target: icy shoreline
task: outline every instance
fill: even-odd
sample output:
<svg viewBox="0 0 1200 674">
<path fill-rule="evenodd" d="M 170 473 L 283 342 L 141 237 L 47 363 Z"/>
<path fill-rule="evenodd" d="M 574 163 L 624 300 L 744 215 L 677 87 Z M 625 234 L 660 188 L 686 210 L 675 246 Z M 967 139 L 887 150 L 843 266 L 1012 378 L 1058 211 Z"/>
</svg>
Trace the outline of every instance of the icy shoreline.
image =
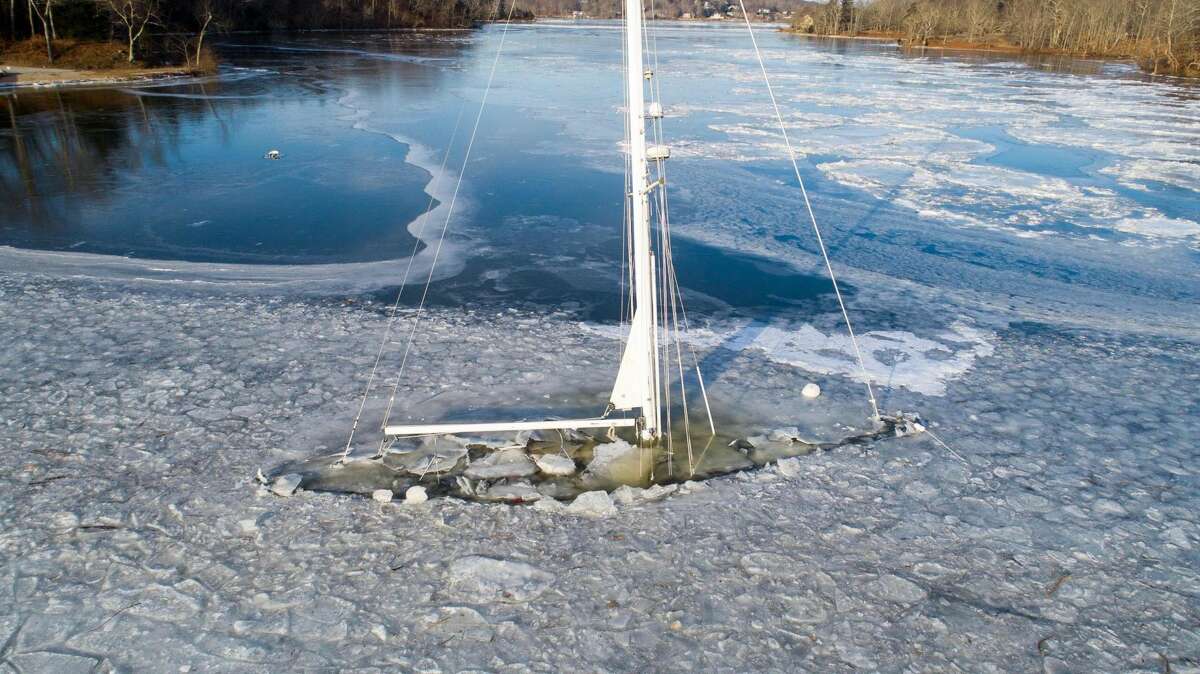
<svg viewBox="0 0 1200 674">
<path fill-rule="evenodd" d="M 415 508 L 310 492 L 287 500 L 259 495 L 250 477 L 265 461 L 305 456 L 343 436 L 351 402 L 382 319 L 378 310 L 303 298 L 252 300 L 6 273 L 0 276 L 0 318 L 5 326 L 0 392 L 3 463 L 0 612 L 6 659 L 27 670 L 263 670 L 347 667 L 433 671 L 809 670 L 1122 671 L 1187 671 L 1199 658 L 1197 548 L 1199 544 L 1195 406 L 1183 392 L 1197 390 L 1200 350 L 1194 341 L 1047 326 L 1003 329 L 971 377 L 951 381 L 944 397 L 897 393 L 896 404 L 917 403 L 970 465 L 965 466 L 924 438 L 800 459 L 800 474 L 788 479 L 773 470 L 713 480 L 696 493 L 621 509 L 602 520 L 440 499 Z M 482 368 L 528 358 L 532 346 L 568 350 L 588 364 L 525 383 L 553 399 L 579 398 L 553 382 L 583 380 L 612 350 L 608 340 L 570 330 L 570 316 L 489 315 L 488 326 L 517 335 L 483 356 Z M 729 364 L 721 384 L 770 407 L 793 396 L 805 375 L 746 351 Z M 453 314 L 434 312 L 431 350 L 462 338 Z M 416 375 L 413 380 L 434 394 L 457 377 Z"/>
</svg>

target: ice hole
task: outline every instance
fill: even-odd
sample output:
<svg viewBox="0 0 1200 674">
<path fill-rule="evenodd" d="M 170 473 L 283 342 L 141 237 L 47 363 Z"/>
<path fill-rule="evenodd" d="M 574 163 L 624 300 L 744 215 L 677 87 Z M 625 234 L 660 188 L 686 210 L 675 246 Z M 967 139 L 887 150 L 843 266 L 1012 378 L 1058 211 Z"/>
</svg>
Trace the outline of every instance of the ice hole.
<svg viewBox="0 0 1200 674">
<path fill-rule="evenodd" d="M 342 458 L 340 454 L 327 454 L 278 466 L 264 478 L 268 485 L 284 477 L 300 476 L 300 490 L 356 494 L 370 498 L 377 490 L 388 490 L 398 496 L 414 486 L 422 486 L 430 497 L 447 496 L 485 502 L 526 504 L 545 499 L 570 502 L 583 493 L 598 492 L 664 495 L 667 487 L 761 468 L 781 460 L 854 445 L 864 445 L 908 434 L 902 431 L 916 415 L 887 416 L 867 430 L 847 429 L 843 437 L 825 441 L 809 438 L 796 427 L 775 429 L 747 437 L 692 432 L 690 453 L 683 430 L 675 427 L 669 445 L 664 440 L 652 446 L 639 445 L 629 429 L 617 432 L 541 431 L 468 437 L 451 435 L 398 440 L 380 454 Z"/>
</svg>

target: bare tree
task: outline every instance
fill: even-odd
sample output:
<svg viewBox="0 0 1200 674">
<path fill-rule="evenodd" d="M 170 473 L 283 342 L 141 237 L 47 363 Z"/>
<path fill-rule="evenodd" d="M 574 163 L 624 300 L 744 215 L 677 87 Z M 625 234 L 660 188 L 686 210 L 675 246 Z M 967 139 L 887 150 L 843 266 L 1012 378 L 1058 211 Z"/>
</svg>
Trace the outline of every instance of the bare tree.
<svg viewBox="0 0 1200 674">
<path fill-rule="evenodd" d="M 194 6 L 194 14 L 199 27 L 196 41 L 194 61 L 199 66 L 201 59 L 205 37 L 208 30 L 219 22 L 217 5 L 216 0 L 198 0 Z"/>
<path fill-rule="evenodd" d="M 937 35 L 939 26 L 941 22 L 941 5 L 931 2 L 925 1 L 914 4 L 903 20 L 903 26 L 908 37 L 909 43 L 923 46 L 928 44 L 929 40 Z"/>
<path fill-rule="evenodd" d="M 830 0 L 827 4 L 817 11 L 816 19 L 816 32 L 825 35 L 835 35 L 839 33 L 840 13 L 838 0 Z"/>
<path fill-rule="evenodd" d="M 158 20 L 159 0 L 105 0 L 108 10 L 125 29 L 127 37 L 128 51 L 128 62 L 133 64 L 135 57 L 135 51 L 137 43 L 142 37 L 148 25 Z"/>
<path fill-rule="evenodd" d="M 963 18 L 967 23 L 967 38 L 971 40 L 990 35 L 995 29 L 995 0 L 967 0 L 963 14 Z"/>
<path fill-rule="evenodd" d="M 52 64 L 54 60 L 52 19 L 53 0 L 40 0 L 40 5 L 37 0 L 29 0 L 29 5 L 31 12 L 35 13 L 42 24 L 46 46 L 48 61 Z"/>
<path fill-rule="evenodd" d="M 1160 16 L 1158 30 L 1162 56 L 1170 70 L 1174 72 L 1182 72 L 1191 68 L 1194 64 L 1187 61 L 1197 58 L 1195 51 L 1197 38 L 1196 33 L 1200 26 L 1200 10 L 1195 3 L 1187 0 L 1163 0 L 1163 6 L 1160 11 Z"/>
<path fill-rule="evenodd" d="M 808 14 L 802 14 L 796 13 L 791 22 L 791 30 L 798 32 L 810 34 L 814 32 L 816 23 L 812 15 Z"/>
</svg>

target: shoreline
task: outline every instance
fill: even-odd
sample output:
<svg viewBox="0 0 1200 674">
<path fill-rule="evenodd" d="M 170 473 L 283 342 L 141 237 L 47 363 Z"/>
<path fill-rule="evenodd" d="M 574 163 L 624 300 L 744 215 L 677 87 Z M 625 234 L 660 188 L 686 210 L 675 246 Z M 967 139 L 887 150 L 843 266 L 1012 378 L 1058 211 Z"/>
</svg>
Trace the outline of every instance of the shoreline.
<svg viewBox="0 0 1200 674">
<path fill-rule="evenodd" d="M 1136 56 L 1127 54 L 1082 53 L 1056 49 L 1027 49 L 1014 45 L 975 42 L 951 37 L 940 37 L 931 39 L 929 44 L 920 45 L 905 43 L 903 34 L 898 33 L 851 35 L 837 35 L 809 33 L 786 27 L 779 31 L 794 36 L 818 39 L 828 39 L 872 41 L 891 44 L 902 50 L 930 50 L 954 52 L 973 52 L 1011 55 L 1017 57 L 1053 57 L 1083 60 L 1131 63 L 1148 76 L 1176 78 L 1187 80 L 1198 80 L 1200 76 L 1174 73 L 1152 73 L 1140 64 Z"/>
<path fill-rule="evenodd" d="M 999 45 L 963 40 L 957 41 L 952 38 L 936 38 L 930 42 L 940 42 L 941 44 L 929 44 L 921 45 L 905 43 L 903 33 L 846 35 L 808 33 L 784 27 L 781 32 L 796 36 L 823 39 L 856 40 L 881 42 L 895 45 L 902 49 L 922 50 L 963 51 L 1010 54 L 1024 56 L 1057 56 L 1081 59 L 1134 60 L 1131 56 L 1100 55 L 1098 54 L 1088 55 L 1059 50 L 1029 50 L 1013 45 Z"/>
<path fill-rule="evenodd" d="M 136 68 L 105 70 L 82 70 L 66 68 L 51 68 L 7 65 L 0 64 L 0 91 L 34 88 L 68 87 L 125 84 L 155 81 L 195 75 L 195 71 L 189 68 L 176 66 L 140 69 Z"/>
</svg>

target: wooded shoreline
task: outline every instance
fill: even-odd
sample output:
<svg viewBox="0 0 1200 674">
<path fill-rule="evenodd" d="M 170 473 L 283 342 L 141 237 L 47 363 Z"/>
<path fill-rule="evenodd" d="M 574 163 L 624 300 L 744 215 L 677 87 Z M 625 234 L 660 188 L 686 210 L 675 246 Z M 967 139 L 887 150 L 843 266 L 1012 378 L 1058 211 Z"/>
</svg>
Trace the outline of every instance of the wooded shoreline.
<svg viewBox="0 0 1200 674">
<path fill-rule="evenodd" d="M 857 40 L 893 44 L 903 51 L 919 52 L 925 50 L 953 52 L 972 52 L 1009 55 L 1023 57 L 1054 57 L 1068 59 L 1084 59 L 1109 62 L 1122 62 L 1141 67 L 1148 74 L 1156 74 L 1145 70 L 1135 57 L 1127 55 L 1079 53 L 1065 50 L 1045 49 L 1039 50 L 1027 49 L 1011 44 L 1000 44 L 984 41 L 973 42 L 954 37 L 936 38 L 931 39 L 924 44 L 911 44 L 905 42 L 905 36 L 900 33 L 883 33 L 875 32 L 850 35 L 808 33 L 784 27 L 781 32 L 799 36 L 825 40 Z M 1187 79 L 1200 78 L 1200 73 L 1193 72 L 1188 75 L 1173 73 L 1156 73 L 1162 75 Z"/>
<path fill-rule="evenodd" d="M 336 4 L 319 0 L 0 0 L 0 62 L 22 66 L 92 70 L 121 70 L 180 65 L 194 72 L 212 72 L 217 64 L 206 42 L 214 33 L 251 30 L 267 32 L 306 29 L 353 29 L 468 28 L 499 17 L 525 21 L 533 15 L 511 4 L 514 0 L 340 0 Z"/>
<path fill-rule="evenodd" d="M 533 20 L 533 14 L 511 0 L 454 0 L 446 3 L 427 0 L 344 0 L 335 5 L 317 0 L 0 0 L 0 65 L 97 73 L 96 78 L 125 76 L 126 72 L 178 67 L 189 73 L 208 73 L 216 70 L 216 59 L 206 43 L 214 33 L 337 30 L 467 29 L 511 12 L 514 20 Z M 903 48 L 984 51 L 1015 54 L 1132 60 L 1151 73 L 1200 78 L 1200 0 L 880 0 L 829 0 L 825 5 L 808 4 L 793 14 L 788 32 L 822 37 L 894 40 Z"/>
<path fill-rule="evenodd" d="M 1195 0 L 967 0 L 874 0 L 868 4 L 851 0 L 832 0 L 815 11 L 794 16 L 789 30 L 799 33 L 833 37 L 867 36 L 898 40 L 905 47 L 983 50 L 1040 55 L 1125 59 L 1136 61 L 1148 73 L 1200 78 L 1200 3 Z"/>
</svg>

